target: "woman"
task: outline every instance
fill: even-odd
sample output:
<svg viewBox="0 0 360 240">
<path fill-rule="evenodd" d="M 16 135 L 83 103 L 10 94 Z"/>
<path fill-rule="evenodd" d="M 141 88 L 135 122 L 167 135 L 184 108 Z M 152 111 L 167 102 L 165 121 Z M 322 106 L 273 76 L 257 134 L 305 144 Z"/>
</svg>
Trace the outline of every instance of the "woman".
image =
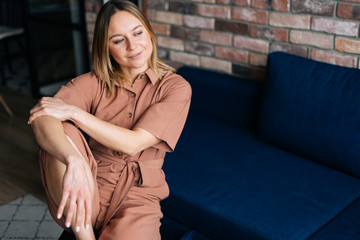
<svg viewBox="0 0 360 240">
<path fill-rule="evenodd" d="M 160 239 L 159 227 L 162 216 L 159 202 L 168 196 L 169 192 L 162 169 L 165 152 L 173 151 L 187 117 L 191 95 L 191 89 L 188 83 L 157 57 L 157 39 L 149 23 L 138 8 L 127 0 L 111 0 L 103 6 L 98 15 L 95 27 L 92 59 L 94 71 L 75 78 L 64 87 L 52 98 L 42 98 L 30 112 L 29 120 L 40 147 L 40 163 L 44 186 L 47 194 L 49 210 L 56 222 L 65 229 L 73 232 L 77 239 Z M 87 143 L 79 129 L 86 133 L 90 138 Z"/>
</svg>

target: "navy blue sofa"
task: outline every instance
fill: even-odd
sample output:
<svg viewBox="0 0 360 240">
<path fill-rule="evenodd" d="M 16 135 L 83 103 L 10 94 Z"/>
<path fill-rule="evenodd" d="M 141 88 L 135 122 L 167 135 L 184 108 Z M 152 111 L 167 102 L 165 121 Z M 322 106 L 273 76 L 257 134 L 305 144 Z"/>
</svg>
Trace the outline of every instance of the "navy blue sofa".
<svg viewBox="0 0 360 240">
<path fill-rule="evenodd" d="M 164 214 L 162 233 L 163 239 L 229 239 L 244 240 L 250 239 L 309 240 L 343 240 L 360 239 L 360 70 L 327 64 L 280 52 L 269 54 L 265 83 L 261 82 L 196 68 L 186 66 L 179 69 L 178 73 L 188 80 L 192 87 L 193 95 L 188 119 L 175 151 L 166 156 L 164 169 L 170 189 L 170 197 L 161 203 Z"/>
</svg>

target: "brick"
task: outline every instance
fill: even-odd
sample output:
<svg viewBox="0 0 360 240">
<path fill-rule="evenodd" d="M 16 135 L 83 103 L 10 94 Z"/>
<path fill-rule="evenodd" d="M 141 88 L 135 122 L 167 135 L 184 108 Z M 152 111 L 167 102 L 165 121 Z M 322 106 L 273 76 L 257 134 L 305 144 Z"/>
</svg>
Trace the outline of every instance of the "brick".
<svg viewBox="0 0 360 240">
<path fill-rule="evenodd" d="M 155 23 L 151 23 L 151 25 L 155 33 L 158 34 L 169 35 L 170 33 L 170 26 L 167 24 Z"/>
<path fill-rule="evenodd" d="M 195 53 L 201 55 L 205 55 L 210 56 L 214 54 L 214 49 L 213 45 L 203 43 L 193 42 L 188 41 L 188 42 L 185 43 L 185 50 L 186 52 Z"/>
<path fill-rule="evenodd" d="M 340 54 L 332 52 L 322 51 L 324 50 L 313 49 L 312 52 L 312 59 L 315 60 L 332 64 L 349 67 L 356 67 L 356 64 L 357 60 L 356 56 L 347 56 Z"/>
<path fill-rule="evenodd" d="M 351 19 L 356 20 L 360 20 L 360 6 L 355 6 L 350 4 L 340 3 L 338 5 L 337 16 L 341 18 Z"/>
<path fill-rule="evenodd" d="M 358 28 L 359 30 L 359 24 L 354 22 L 345 21 L 337 20 L 322 18 L 318 18 L 314 17 L 312 21 L 312 30 L 318 31 L 322 31 L 339 35 L 344 35 L 348 36 L 357 37 L 359 33 Z"/>
<path fill-rule="evenodd" d="M 233 0 L 216 0 L 216 3 L 219 4 L 228 5 L 232 5 L 233 4 Z"/>
<path fill-rule="evenodd" d="M 172 26 L 171 29 L 171 36 L 176 38 L 180 38 L 190 40 L 199 40 L 199 32 L 197 29 L 187 28 L 180 27 L 176 26 Z"/>
<path fill-rule="evenodd" d="M 157 54 L 160 59 L 168 59 L 169 57 L 169 50 L 164 48 L 159 47 L 157 50 Z"/>
<path fill-rule="evenodd" d="M 89 34 L 87 35 L 88 43 L 88 49 L 90 53 L 92 52 L 93 40 L 93 34 Z"/>
<path fill-rule="evenodd" d="M 308 45 L 318 47 L 320 48 L 331 49 L 333 48 L 333 36 L 313 32 L 305 31 L 292 30 L 290 33 L 290 42 L 298 44 Z"/>
<path fill-rule="evenodd" d="M 274 43 L 270 44 L 270 52 L 275 52 L 279 51 L 281 52 L 285 52 L 299 56 L 306 57 L 306 59 L 309 55 L 309 50 L 307 47 L 291 45 L 290 44 L 278 43 Z"/>
<path fill-rule="evenodd" d="M 282 11 L 289 11 L 290 9 L 290 0 L 273 0 L 271 5 L 273 10 Z"/>
<path fill-rule="evenodd" d="M 162 47 L 171 49 L 176 50 L 183 51 L 185 47 L 184 47 L 185 45 L 183 40 L 167 37 L 162 36 L 158 36 L 158 43 L 160 47 Z"/>
<path fill-rule="evenodd" d="M 289 11 L 289 5 L 290 7 L 289 0 L 252 0 L 251 5 L 253 8 L 264 9 L 282 11 Z"/>
<path fill-rule="evenodd" d="M 152 1 L 147 1 L 147 7 L 148 9 L 152 9 L 167 10 L 168 8 L 168 0 L 150 0 Z"/>
<path fill-rule="evenodd" d="M 349 39 L 341 37 L 336 37 L 335 42 L 335 49 L 338 51 L 349 53 L 351 53 L 360 54 L 360 42 L 359 40 Z"/>
<path fill-rule="evenodd" d="M 156 19 L 156 11 L 151 9 L 147 9 L 146 12 L 146 16 L 149 21 L 155 21 Z"/>
<path fill-rule="evenodd" d="M 91 36 L 94 32 L 95 28 L 95 24 L 91 23 L 87 23 L 86 28 L 87 26 L 87 32 L 90 33 L 91 33 Z"/>
<path fill-rule="evenodd" d="M 232 45 L 232 34 L 228 33 L 224 33 L 207 31 L 201 31 L 200 34 L 200 39 L 201 41 L 211 43 L 220 45 L 224 45 L 228 46 Z"/>
<path fill-rule="evenodd" d="M 183 24 L 183 15 L 178 13 L 168 12 L 159 11 L 157 12 L 156 13 L 156 21 L 170 24 L 181 25 Z"/>
<path fill-rule="evenodd" d="M 215 30 L 219 31 L 230 32 L 235 34 L 248 35 L 249 28 L 248 24 L 230 21 L 218 20 L 216 20 L 215 25 Z"/>
<path fill-rule="evenodd" d="M 201 57 L 201 66 L 205 68 L 216 70 L 228 73 L 231 73 L 232 69 L 232 65 L 230 61 L 220 60 L 215 58 L 205 57 Z"/>
<path fill-rule="evenodd" d="M 241 77 L 248 78 L 248 79 L 259 80 L 264 81 L 265 79 L 266 73 L 265 69 L 247 66 L 242 65 L 238 64 L 232 64 L 232 73 Z"/>
<path fill-rule="evenodd" d="M 95 12 L 98 13 L 102 7 L 103 5 L 103 3 L 102 2 L 98 3 L 100 2 L 96 3 L 95 4 Z"/>
<path fill-rule="evenodd" d="M 287 29 L 277 28 L 273 28 L 266 26 L 257 25 L 253 25 L 251 26 L 250 35 L 251 37 L 264 39 L 269 40 L 273 40 L 277 41 L 286 42 L 288 41 L 288 31 Z"/>
<path fill-rule="evenodd" d="M 85 14 L 86 18 L 86 22 L 88 23 L 90 22 L 95 23 L 97 15 L 96 13 L 92 12 L 86 12 Z"/>
<path fill-rule="evenodd" d="M 198 10 L 197 8 L 197 4 L 191 3 L 182 2 L 178 1 L 170 1 L 169 6 L 169 10 L 175 12 L 185 14 L 196 15 Z"/>
<path fill-rule="evenodd" d="M 236 20 L 251 22 L 262 24 L 267 24 L 268 14 L 267 12 L 263 11 L 259 11 L 251 9 L 239 8 L 233 8 L 232 13 L 232 18 Z"/>
<path fill-rule="evenodd" d="M 198 11 L 199 15 L 203 16 L 214 17 L 219 18 L 230 19 L 231 15 L 231 8 L 226 6 L 211 5 L 199 4 L 198 7 Z"/>
<path fill-rule="evenodd" d="M 239 36 L 235 36 L 234 39 L 234 46 L 238 48 L 241 48 L 250 50 L 263 53 L 268 53 L 269 51 L 269 42 L 262 40 L 258 39 L 250 38 Z"/>
<path fill-rule="evenodd" d="M 250 6 L 250 1 L 248 0 L 233 0 L 232 3 L 238 6 L 241 6 L 246 7 Z"/>
<path fill-rule="evenodd" d="M 333 16 L 334 14 L 335 6 L 336 6 L 334 1 L 329 1 L 309 0 L 292 0 L 292 11 L 296 13 L 303 13 L 315 15 L 329 16 Z"/>
<path fill-rule="evenodd" d="M 88 12 L 95 12 L 95 5 L 94 3 L 89 1 L 85 1 L 85 6 L 84 4 L 85 8 L 85 11 Z"/>
<path fill-rule="evenodd" d="M 164 60 L 166 64 L 167 64 L 172 67 L 176 69 L 178 69 L 183 66 L 185 65 L 177 62 L 175 62 L 168 60 Z"/>
<path fill-rule="evenodd" d="M 214 3 L 217 1 L 215 0 L 191 0 L 194 2 L 201 2 L 210 3 Z"/>
<path fill-rule="evenodd" d="M 170 58 L 172 61 L 179 62 L 183 63 L 187 65 L 198 66 L 200 65 L 200 60 L 198 55 L 181 52 L 170 51 Z"/>
<path fill-rule="evenodd" d="M 261 9 L 269 9 L 270 11 L 271 7 L 271 1 L 265 0 L 252 0 L 251 3 L 251 7 Z"/>
<path fill-rule="evenodd" d="M 215 50 L 215 56 L 221 58 L 229 60 L 233 62 L 248 63 L 248 59 L 249 53 L 250 52 L 241 50 L 231 48 L 221 47 L 217 46 Z"/>
<path fill-rule="evenodd" d="M 265 67 L 267 64 L 267 55 L 260 54 L 250 53 L 249 60 L 251 65 L 256 66 L 260 66 Z"/>
<path fill-rule="evenodd" d="M 296 28 L 301 29 L 310 29 L 310 16 L 306 15 L 296 15 L 290 14 L 278 13 L 272 12 L 274 13 L 270 13 L 270 25 L 280 27 Z"/>
<path fill-rule="evenodd" d="M 184 18 L 184 25 L 188 27 L 194 28 L 209 29 L 214 29 L 215 21 L 214 19 L 210 18 L 201 17 L 195 16 L 185 15 Z"/>
</svg>

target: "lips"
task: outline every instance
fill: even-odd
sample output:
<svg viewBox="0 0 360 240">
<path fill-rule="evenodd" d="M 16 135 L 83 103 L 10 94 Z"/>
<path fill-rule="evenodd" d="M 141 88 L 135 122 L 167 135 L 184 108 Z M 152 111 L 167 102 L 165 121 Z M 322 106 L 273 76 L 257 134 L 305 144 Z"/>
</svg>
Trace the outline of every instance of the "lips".
<svg viewBox="0 0 360 240">
<path fill-rule="evenodd" d="M 138 52 L 140 53 L 137 53 L 133 55 L 132 54 L 129 58 L 132 60 L 135 60 L 139 58 L 141 56 L 142 52 Z"/>
</svg>

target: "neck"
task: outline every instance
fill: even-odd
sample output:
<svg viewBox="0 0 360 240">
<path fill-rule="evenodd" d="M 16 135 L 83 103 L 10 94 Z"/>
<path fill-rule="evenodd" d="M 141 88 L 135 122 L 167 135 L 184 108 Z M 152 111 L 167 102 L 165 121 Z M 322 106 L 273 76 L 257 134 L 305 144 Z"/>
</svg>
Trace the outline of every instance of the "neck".
<svg viewBox="0 0 360 240">
<path fill-rule="evenodd" d="M 145 68 L 141 69 L 137 69 L 132 71 L 123 71 L 124 77 L 125 80 L 132 84 L 138 76 L 147 70 L 149 68 Z"/>
</svg>

